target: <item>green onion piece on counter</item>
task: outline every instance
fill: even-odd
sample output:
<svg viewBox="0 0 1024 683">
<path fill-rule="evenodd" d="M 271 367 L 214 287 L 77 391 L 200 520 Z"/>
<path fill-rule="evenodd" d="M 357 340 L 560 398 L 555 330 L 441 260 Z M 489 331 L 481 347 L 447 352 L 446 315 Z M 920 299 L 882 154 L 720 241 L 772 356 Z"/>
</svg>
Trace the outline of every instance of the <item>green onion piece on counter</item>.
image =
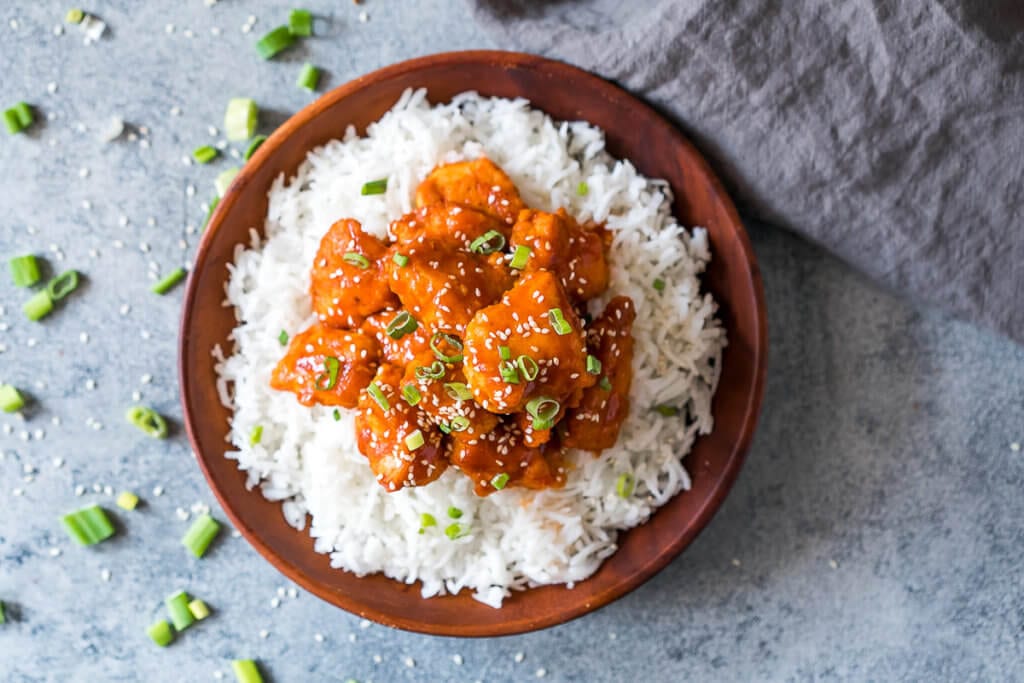
<svg viewBox="0 0 1024 683">
<path fill-rule="evenodd" d="M 408 263 L 409 257 L 400 253 L 396 253 L 393 257 L 394 263 L 401 267 L 405 267 Z"/>
<path fill-rule="evenodd" d="M 586 370 L 588 374 L 595 375 L 600 375 L 602 368 L 602 362 L 595 356 L 588 353 L 586 360 Z"/>
<path fill-rule="evenodd" d="M 510 477 L 507 473 L 501 473 L 492 478 L 491 484 L 496 490 L 500 490 L 504 489 L 508 482 Z"/>
<path fill-rule="evenodd" d="M 209 203 L 207 206 L 207 214 L 204 220 L 203 224 L 202 229 L 206 228 L 213 214 L 219 203 L 220 198 L 215 196 Z"/>
<path fill-rule="evenodd" d="M 447 363 L 456 363 L 463 360 L 463 343 L 459 337 L 447 333 L 437 332 L 432 335 L 430 342 L 430 346 L 437 358 Z M 441 347 L 442 342 L 448 347 L 455 350 L 455 353 L 446 353 Z"/>
<path fill-rule="evenodd" d="M 499 355 L 501 360 L 510 360 L 511 356 L 511 352 L 510 347 L 502 345 L 503 346 L 499 346 Z"/>
<path fill-rule="evenodd" d="M 263 425 L 256 425 L 253 429 L 250 436 L 250 446 L 258 445 L 261 441 L 263 432 Z"/>
<path fill-rule="evenodd" d="M 189 599 L 188 594 L 183 591 L 179 591 L 165 598 L 165 606 L 176 631 L 181 632 L 194 623 L 195 619 L 188 607 Z"/>
<path fill-rule="evenodd" d="M 423 529 L 424 529 L 436 526 L 436 519 L 432 514 L 428 513 L 423 513 L 420 515 L 420 519 L 421 533 Z"/>
<path fill-rule="evenodd" d="M 315 389 L 322 391 L 327 391 L 331 390 L 336 386 L 340 367 L 340 361 L 335 357 L 329 356 L 324 359 L 324 372 L 317 376 L 315 382 Z"/>
<path fill-rule="evenodd" d="M 131 423 L 153 438 L 165 438 L 168 433 L 168 428 L 166 422 L 162 416 L 154 410 L 150 408 L 142 406 L 134 406 L 126 412 L 126 419 Z"/>
<path fill-rule="evenodd" d="M 470 422 L 468 418 L 462 415 L 457 415 L 452 418 L 449 425 L 452 432 L 461 432 L 467 430 L 470 426 Z"/>
<path fill-rule="evenodd" d="M 510 384 L 519 384 L 520 380 L 516 364 L 510 360 L 500 362 L 499 367 L 499 374 L 503 382 Z"/>
<path fill-rule="evenodd" d="M 289 30 L 294 36 L 307 37 L 312 35 L 313 16 L 308 10 L 296 8 L 291 11 L 289 17 Z"/>
<path fill-rule="evenodd" d="M 0 624 L 2 624 L 6 622 L 5 612 L 4 608 L 4 604 L 2 600 L 0 600 Z"/>
<path fill-rule="evenodd" d="M 395 317 L 386 327 L 386 334 L 393 339 L 397 340 L 408 334 L 414 333 L 418 326 L 417 322 L 408 311 L 401 311 Z"/>
<path fill-rule="evenodd" d="M 243 154 L 243 158 L 246 162 L 251 158 L 258 148 L 267 140 L 267 136 L 263 135 L 258 135 L 253 137 Z"/>
<path fill-rule="evenodd" d="M 62 523 L 69 536 L 79 544 L 83 546 L 90 546 L 110 538 L 116 532 L 104 510 L 97 505 L 93 504 L 65 515 L 61 519 Z"/>
<path fill-rule="evenodd" d="M 526 267 L 532 252 L 531 248 L 524 245 L 518 245 L 515 249 L 509 265 L 514 269 L 521 270 Z"/>
<path fill-rule="evenodd" d="M 680 414 L 680 410 L 678 407 L 670 405 L 661 404 L 653 407 L 653 410 L 665 417 L 672 417 Z"/>
<path fill-rule="evenodd" d="M 424 437 L 421 431 L 417 429 L 405 437 L 405 445 L 409 451 L 415 451 L 424 445 L 425 441 Z"/>
<path fill-rule="evenodd" d="M 656 278 L 652 284 L 653 288 L 657 291 L 663 291 L 665 288 L 665 281 L 660 278 Z"/>
<path fill-rule="evenodd" d="M 36 293 L 27 301 L 23 305 L 23 311 L 27 318 L 32 321 L 39 321 L 53 310 L 53 301 L 48 291 L 44 289 Z"/>
<path fill-rule="evenodd" d="M 600 388 L 606 391 L 612 391 L 612 385 L 608 377 L 604 375 L 601 379 L 599 383 Z"/>
<path fill-rule="evenodd" d="M 3 111 L 3 116 L 4 124 L 9 134 L 17 134 L 23 130 L 17 113 L 14 108 L 9 108 Z"/>
<path fill-rule="evenodd" d="M 275 28 L 263 36 L 256 44 L 256 49 L 262 59 L 266 60 L 271 59 L 279 53 L 292 45 L 295 41 L 295 37 L 288 26 L 280 26 Z"/>
<path fill-rule="evenodd" d="M 289 335 L 285 330 L 281 330 L 278 336 L 279 343 L 283 346 L 287 345 L 289 339 Z"/>
<path fill-rule="evenodd" d="M 186 272 L 185 268 L 179 267 L 167 275 L 152 286 L 151 291 L 156 294 L 160 295 L 164 295 L 185 278 Z"/>
<path fill-rule="evenodd" d="M 307 90 L 311 92 L 315 92 L 318 86 L 321 73 L 319 68 L 309 63 L 305 63 L 301 70 L 296 83 L 299 87 Z"/>
<path fill-rule="evenodd" d="M 14 284 L 19 287 L 29 287 L 37 283 L 40 279 L 40 274 L 38 262 L 34 255 L 29 254 L 23 256 L 15 257 L 9 260 L 9 266 Z"/>
<path fill-rule="evenodd" d="M 451 540 L 455 540 L 465 535 L 462 525 L 458 523 L 451 523 L 445 530 L 445 535 Z"/>
<path fill-rule="evenodd" d="M 560 308 L 551 308 L 548 313 L 552 329 L 559 335 L 562 336 L 572 333 L 572 326 L 566 321 Z"/>
<path fill-rule="evenodd" d="M 631 496 L 635 489 L 635 479 L 632 474 L 624 473 L 617 478 L 615 488 L 616 493 L 619 497 L 624 499 Z"/>
<path fill-rule="evenodd" d="M 216 192 L 218 197 L 222 198 L 235 178 L 238 174 L 240 169 L 237 167 L 231 167 L 221 172 L 216 178 L 214 182 Z"/>
<path fill-rule="evenodd" d="M 525 354 L 518 357 L 517 362 L 519 370 L 524 378 L 528 381 L 533 381 L 539 374 L 539 364 L 531 357 Z"/>
<path fill-rule="evenodd" d="M 34 120 L 34 116 L 31 108 L 26 102 L 19 102 L 4 112 L 4 117 L 9 133 L 17 133 L 27 128 L 33 124 Z M 12 129 L 12 121 L 15 123 L 16 129 Z M 8 112 L 12 113 L 9 118 Z"/>
<path fill-rule="evenodd" d="M 361 194 L 362 196 L 385 194 L 387 187 L 387 178 L 366 182 L 361 189 Z"/>
<path fill-rule="evenodd" d="M 189 611 L 196 620 L 200 621 L 206 618 L 210 615 L 210 610 L 203 600 L 196 598 L 187 603 Z"/>
<path fill-rule="evenodd" d="M 589 185 L 585 182 L 580 182 L 577 187 L 577 194 L 580 196 L 586 196 L 589 191 Z"/>
<path fill-rule="evenodd" d="M 139 498 L 135 493 L 128 491 L 124 491 L 119 494 L 116 500 L 117 506 L 127 511 L 131 511 L 135 510 L 139 502 Z"/>
<path fill-rule="evenodd" d="M 452 519 L 458 519 L 462 517 L 463 513 L 459 508 L 453 506 L 448 508 L 447 513 L 448 517 Z"/>
<path fill-rule="evenodd" d="M 499 251 L 505 247 L 506 241 L 504 236 L 496 230 L 491 230 L 472 241 L 470 245 L 470 251 L 474 253 L 483 254 L 490 254 Z"/>
<path fill-rule="evenodd" d="M 46 290 L 53 301 L 58 301 L 64 298 L 76 289 L 79 284 L 79 276 L 76 270 L 68 270 L 52 279 L 46 286 Z"/>
<path fill-rule="evenodd" d="M 221 525 L 208 514 L 202 514 L 194 520 L 182 539 L 182 544 L 197 558 L 202 558 L 219 531 Z"/>
<path fill-rule="evenodd" d="M 161 619 L 152 624 L 147 628 L 146 632 L 150 639 L 157 645 L 161 647 L 165 647 L 169 645 L 173 639 L 173 632 L 169 623 L 165 620 Z"/>
<path fill-rule="evenodd" d="M 380 386 L 377 382 L 373 382 L 367 387 L 367 391 L 381 409 L 386 412 L 386 411 L 390 410 L 390 404 L 388 400 Z"/>
<path fill-rule="evenodd" d="M 445 376 L 445 365 L 439 360 L 434 362 L 429 366 L 421 366 L 417 367 L 415 373 L 417 378 L 422 380 L 433 379 L 439 379 Z"/>
<path fill-rule="evenodd" d="M 473 395 L 465 383 L 453 382 L 444 384 L 444 387 L 448 396 L 457 401 L 463 401 L 472 399 Z"/>
<path fill-rule="evenodd" d="M 25 403 L 24 398 L 18 389 L 12 385 L 2 384 L 0 387 L 0 410 L 6 413 L 12 413 L 17 411 L 24 407 Z"/>
<path fill-rule="evenodd" d="M 415 385 L 411 384 L 405 384 L 402 389 L 402 394 L 405 401 L 411 406 L 417 405 L 422 398 L 421 393 Z"/>
<path fill-rule="evenodd" d="M 334 409 L 333 414 L 333 418 L 336 422 L 341 420 L 341 414 L 339 409 Z"/>
<path fill-rule="evenodd" d="M 264 683 L 256 664 L 253 660 L 247 659 L 241 660 L 232 660 L 232 669 L 238 683 Z"/>
<path fill-rule="evenodd" d="M 247 98 L 232 98 L 228 103 L 224 118 L 224 127 L 227 138 L 232 141 L 239 141 L 246 140 L 252 137 L 255 131 L 258 117 L 258 109 L 254 100 Z"/>
<path fill-rule="evenodd" d="M 354 252 L 346 252 L 342 258 L 344 262 L 364 270 L 369 268 L 370 262 L 364 255 Z"/>
<path fill-rule="evenodd" d="M 193 150 L 192 156 L 195 161 L 201 164 L 206 164 L 212 161 L 219 155 L 219 151 L 214 147 L 207 145 L 203 145 Z"/>
<path fill-rule="evenodd" d="M 84 20 L 85 16 L 84 11 L 78 8 L 70 8 L 65 15 L 65 23 L 78 24 Z"/>
<path fill-rule="evenodd" d="M 533 419 L 532 426 L 534 430 L 541 431 L 549 429 L 553 426 L 554 419 L 558 413 L 561 407 L 560 402 L 552 398 L 542 396 L 538 396 L 528 401 L 526 405 L 526 411 Z"/>
</svg>

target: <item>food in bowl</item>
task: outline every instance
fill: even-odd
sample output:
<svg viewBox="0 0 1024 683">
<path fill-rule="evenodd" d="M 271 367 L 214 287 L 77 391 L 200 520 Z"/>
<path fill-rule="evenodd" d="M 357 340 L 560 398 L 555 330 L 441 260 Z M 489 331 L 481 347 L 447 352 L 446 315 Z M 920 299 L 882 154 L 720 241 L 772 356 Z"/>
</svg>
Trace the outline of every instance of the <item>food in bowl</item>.
<svg viewBox="0 0 1024 683">
<path fill-rule="evenodd" d="M 615 550 L 616 533 L 641 523 L 690 483 L 682 462 L 698 435 L 712 430 L 711 404 L 726 339 L 711 295 L 701 292 L 700 277 L 710 258 L 705 230 L 682 228 L 671 217 L 669 188 L 606 154 L 602 131 L 582 122 L 557 122 L 523 102 L 461 94 L 447 104 L 431 105 L 422 91 L 409 91 L 361 137 L 350 127 L 341 138 L 311 151 L 293 179 L 278 178 L 270 190 L 265 235 L 237 248 L 226 292 L 240 322 L 232 334 L 233 349 L 217 365 L 222 400 L 234 412 L 229 453 L 268 499 L 281 501 L 285 518 L 300 530 L 308 520 L 317 551 L 330 554 L 332 566 L 362 574 L 378 571 L 404 582 L 420 581 L 424 597 L 470 589 L 480 601 L 498 608 L 514 589 L 584 580 Z"/>
</svg>

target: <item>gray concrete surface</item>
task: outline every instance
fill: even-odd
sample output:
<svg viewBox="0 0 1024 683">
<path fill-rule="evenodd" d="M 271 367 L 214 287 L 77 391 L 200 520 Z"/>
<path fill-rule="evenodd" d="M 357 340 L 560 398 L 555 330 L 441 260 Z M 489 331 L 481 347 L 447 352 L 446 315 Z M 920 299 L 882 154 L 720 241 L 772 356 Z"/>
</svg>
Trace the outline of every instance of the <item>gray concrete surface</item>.
<svg viewBox="0 0 1024 683">
<path fill-rule="evenodd" d="M 197 240 L 186 228 L 199 223 L 213 177 L 228 163 L 185 167 L 180 157 L 211 138 L 228 95 L 254 96 L 268 112 L 262 126 L 268 129 L 311 99 L 292 85 L 299 65 L 308 59 L 329 69 L 326 87 L 402 58 L 449 49 L 489 46 L 458 5 L 441 0 L 372 0 L 363 5 L 370 21 L 358 22 L 359 8 L 344 2 L 305 2 L 322 16 L 317 37 L 272 64 L 253 55 L 253 37 L 284 21 L 292 2 L 223 0 L 210 10 L 199 0 L 176 3 L 99 0 L 88 7 L 111 24 L 100 43 L 86 48 L 77 33 L 54 36 L 68 3 L 5 3 L 0 23 L 3 105 L 24 99 L 52 117 L 24 136 L 0 138 L 0 256 L 29 251 L 45 254 L 53 269 L 78 268 L 87 276 L 85 286 L 41 326 L 21 317 L 22 291 L 0 284 L 0 378 L 26 388 L 35 401 L 26 421 L 0 415 L 0 495 L 0 595 L 12 618 L 0 628 L 0 679 L 7 681 L 201 681 L 230 676 L 227 662 L 234 657 L 256 657 L 272 681 L 527 681 L 543 668 L 549 681 L 1019 680 L 1024 678 L 1023 454 L 1010 446 L 1024 440 L 1024 348 L 931 311 L 917 311 L 814 248 L 774 229 L 752 228 L 767 287 L 773 349 L 763 418 L 747 466 L 721 512 L 689 550 L 646 586 L 594 615 L 540 633 L 494 640 L 439 639 L 368 625 L 300 591 L 290 599 L 286 582 L 241 539 L 226 535 L 202 562 L 188 559 L 177 543 L 186 525 L 174 510 L 212 499 L 180 432 L 164 443 L 145 439 L 122 421 L 133 394 L 177 419 L 175 340 L 181 289 L 162 299 L 148 293 L 150 261 L 164 272 L 190 260 Z M 76 548 L 58 526 L 59 515 L 89 500 L 112 507 L 112 497 L 90 490 L 94 484 L 138 491 L 146 503 L 137 513 L 118 513 L 122 529 L 117 539 L 92 549 Z M 161 598 L 180 587 L 206 599 L 216 613 L 164 651 L 147 642 L 143 629 L 161 610 Z M 125 139 L 105 146 L 96 140 L 95 128 L 115 113 L 148 130 L 149 148 Z M 259 19 L 251 35 L 240 32 L 250 13 Z"/>
</svg>

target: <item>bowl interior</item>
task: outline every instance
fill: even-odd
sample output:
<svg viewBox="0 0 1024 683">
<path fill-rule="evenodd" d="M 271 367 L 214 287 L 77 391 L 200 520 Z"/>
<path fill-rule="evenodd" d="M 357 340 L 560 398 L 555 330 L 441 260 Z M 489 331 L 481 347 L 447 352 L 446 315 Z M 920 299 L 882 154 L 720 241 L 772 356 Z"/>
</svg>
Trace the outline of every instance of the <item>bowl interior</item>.
<svg viewBox="0 0 1024 683">
<path fill-rule="evenodd" d="M 437 634 L 465 636 L 501 635 L 537 629 L 574 618 L 616 599 L 649 578 L 679 553 L 707 523 L 734 480 L 751 439 L 761 399 L 765 371 L 766 329 L 762 287 L 750 245 L 732 203 L 699 153 L 656 112 L 615 86 L 573 67 L 533 56 L 501 52 L 449 53 L 405 62 L 362 77 L 327 94 L 282 125 L 247 163 L 218 207 L 203 238 L 186 295 L 180 339 L 180 378 L 187 431 L 209 483 L 232 521 L 245 537 L 284 574 L 320 597 L 361 616 L 398 628 Z M 222 306 L 228 264 L 236 243 L 247 242 L 249 228 L 262 229 L 270 184 L 280 174 L 292 175 L 310 149 L 342 135 L 350 123 L 361 131 L 393 105 L 406 87 L 426 87 L 431 101 L 440 102 L 466 90 L 502 97 L 523 97 L 558 120 L 587 120 L 606 131 L 608 150 L 617 157 L 629 158 L 645 176 L 668 180 L 675 194 L 675 215 L 685 225 L 701 225 L 709 231 L 713 259 L 703 282 L 721 305 L 720 314 L 729 336 L 720 384 L 713 405 L 715 428 L 711 435 L 700 438 L 686 462 L 694 486 L 662 507 L 648 523 L 621 536 L 619 549 L 590 579 L 569 590 L 562 586 L 541 587 L 512 596 L 499 611 L 481 604 L 466 594 L 423 600 L 417 584 L 405 585 L 376 574 L 362 578 L 330 567 L 327 555 L 315 554 L 309 533 L 295 531 L 285 523 L 279 505 L 245 489 L 245 477 L 224 454 L 229 413 L 218 401 L 211 348 L 224 345 L 234 323 L 233 311 Z"/>
</svg>

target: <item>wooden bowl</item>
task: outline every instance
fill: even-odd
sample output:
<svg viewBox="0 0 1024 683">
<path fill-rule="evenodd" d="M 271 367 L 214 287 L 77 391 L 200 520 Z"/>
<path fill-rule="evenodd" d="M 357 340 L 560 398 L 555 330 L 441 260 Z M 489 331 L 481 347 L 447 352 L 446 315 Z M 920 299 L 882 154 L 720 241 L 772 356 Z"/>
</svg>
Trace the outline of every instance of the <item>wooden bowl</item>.
<svg viewBox="0 0 1024 683">
<path fill-rule="evenodd" d="M 350 82 L 319 98 L 279 127 L 240 172 L 216 210 L 201 243 L 186 293 L 180 335 L 180 379 L 186 428 L 203 471 L 228 516 L 249 542 L 287 577 L 323 599 L 367 619 L 406 630 L 452 636 L 491 636 L 527 632 L 561 623 L 608 604 L 648 580 L 682 551 L 710 520 L 737 476 L 753 434 L 762 396 L 766 365 L 766 318 L 761 279 L 748 239 L 734 206 L 704 159 L 684 137 L 655 111 L 620 88 L 577 68 L 531 55 L 494 51 L 476 51 L 434 55 L 390 66 Z M 508 98 L 523 97 L 558 120 L 585 120 L 605 130 L 609 153 L 632 161 L 644 176 L 667 179 L 675 194 L 675 215 L 683 225 L 708 228 L 713 259 L 703 282 L 720 304 L 720 315 L 728 334 L 720 385 L 712 403 L 716 429 L 700 439 L 686 461 L 694 487 L 671 500 L 647 523 L 620 536 L 620 549 L 589 579 L 568 590 L 565 586 L 546 586 L 514 594 L 499 611 L 481 604 L 465 594 L 423 600 L 418 584 L 406 585 L 377 574 L 361 578 L 329 566 L 328 556 L 314 552 L 311 537 L 286 525 L 280 506 L 245 488 L 245 476 L 224 454 L 229 413 L 218 401 L 211 348 L 225 342 L 235 323 L 232 310 L 222 307 L 227 269 L 235 244 L 248 241 L 249 227 L 263 227 L 269 185 L 281 173 L 291 176 L 311 149 L 341 135 L 349 123 L 362 130 L 392 106 L 404 89 L 425 87 L 435 103 L 467 90 Z"/>
</svg>

